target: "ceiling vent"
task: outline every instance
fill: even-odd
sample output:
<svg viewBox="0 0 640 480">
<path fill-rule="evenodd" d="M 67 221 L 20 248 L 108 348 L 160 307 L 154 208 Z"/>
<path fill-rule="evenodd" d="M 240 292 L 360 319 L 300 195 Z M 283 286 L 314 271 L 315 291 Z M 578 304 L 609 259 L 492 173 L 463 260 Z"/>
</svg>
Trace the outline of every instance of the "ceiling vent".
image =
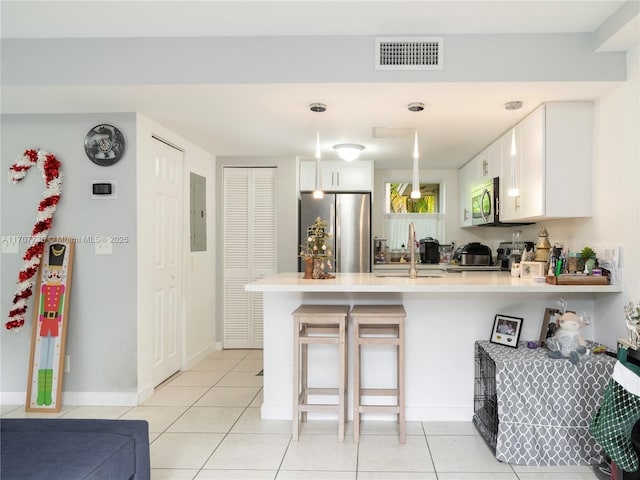
<svg viewBox="0 0 640 480">
<path fill-rule="evenodd" d="M 376 37 L 376 63 L 375 70 L 443 70 L 443 37 Z"/>
</svg>

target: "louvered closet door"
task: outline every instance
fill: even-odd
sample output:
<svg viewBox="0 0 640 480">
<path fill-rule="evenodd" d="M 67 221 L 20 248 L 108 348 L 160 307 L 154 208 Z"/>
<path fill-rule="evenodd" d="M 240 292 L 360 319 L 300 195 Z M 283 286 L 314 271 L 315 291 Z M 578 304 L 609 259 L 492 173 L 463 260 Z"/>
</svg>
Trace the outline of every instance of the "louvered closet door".
<svg viewBox="0 0 640 480">
<path fill-rule="evenodd" d="M 263 348 L 263 325 L 262 294 L 245 292 L 244 286 L 254 280 L 274 274 L 276 269 L 276 168 L 237 168 L 225 167 L 224 172 L 224 265 L 223 348 Z"/>
</svg>

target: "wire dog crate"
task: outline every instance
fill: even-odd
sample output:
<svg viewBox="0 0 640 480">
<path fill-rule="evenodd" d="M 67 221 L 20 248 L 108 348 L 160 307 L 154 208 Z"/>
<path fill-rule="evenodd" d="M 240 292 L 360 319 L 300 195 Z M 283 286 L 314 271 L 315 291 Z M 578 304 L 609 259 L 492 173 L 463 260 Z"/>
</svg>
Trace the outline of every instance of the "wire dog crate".
<svg viewBox="0 0 640 480">
<path fill-rule="evenodd" d="M 495 373 L 496 369 L 494 361 L 477 341 L 475 344 L 475 373 L 474 396 L 474 411 L 473 422 L 476 426 L 483 437 L 495 453 L 496 449 L 498 429 L 498 412 L 496 386 L 496 378 Z"/>
</svg>

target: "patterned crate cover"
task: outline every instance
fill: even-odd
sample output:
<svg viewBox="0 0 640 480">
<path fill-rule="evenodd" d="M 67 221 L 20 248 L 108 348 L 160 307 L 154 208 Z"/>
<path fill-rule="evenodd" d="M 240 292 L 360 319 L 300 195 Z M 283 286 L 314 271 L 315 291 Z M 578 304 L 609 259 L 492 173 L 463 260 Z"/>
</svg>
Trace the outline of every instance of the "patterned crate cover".
<svg viewBox="0 0 640 480">
<path fill-rule="evenodd" d="M 517 349 L 480 340 L 479 346 L 485 350 L 495 362 L 498 411 L 498 430 L 496 450 L 496 458 L 501 461 L 521 465 L 570 465 L 598 463 L 602 461 L 602 449 L 589 432 L 589 422 L 598 410 L 616 360 L 603 354 L 582 356 L 579 365 L 574 365 L 565 359 L 550 359 L 546 349 L 530 349 L 521 341 Z"/>
</svg>

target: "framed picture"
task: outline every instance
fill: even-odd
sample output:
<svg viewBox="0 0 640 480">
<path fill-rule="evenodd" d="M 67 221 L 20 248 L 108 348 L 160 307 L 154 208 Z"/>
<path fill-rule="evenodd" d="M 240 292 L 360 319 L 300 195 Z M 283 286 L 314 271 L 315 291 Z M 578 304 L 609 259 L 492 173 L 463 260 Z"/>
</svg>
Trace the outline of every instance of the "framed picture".
<svg viewBox="0 0 640 480">
<path fill-rule="evenodd" d="M 557 324 L 556 323 L 557 317 L 563 313 L 559 309 L 555 308 L 546 308 L 544 314 L 540 332 L 539 345 L 542 347 L 546 346 L 546 339 L 550 338 L 555 332 Z"/>
<path fill-rule="evenodd" d="M 526 278 L 541 277 L 545 275 L 544 268 L 547 264 L 544 262 L 530 262 L 526 261 L 521 263 L 520 267 L 521 269 L 520 274 L 522 278 Z"/>
<path fill-rule="evenodd" d="M 507 346 L 514 348 L 517 348 L 522 326 L 523 318 L 509 316 L 500 314 L 496 314 L 490 339 L 490 342 Z"/>
</svg>

